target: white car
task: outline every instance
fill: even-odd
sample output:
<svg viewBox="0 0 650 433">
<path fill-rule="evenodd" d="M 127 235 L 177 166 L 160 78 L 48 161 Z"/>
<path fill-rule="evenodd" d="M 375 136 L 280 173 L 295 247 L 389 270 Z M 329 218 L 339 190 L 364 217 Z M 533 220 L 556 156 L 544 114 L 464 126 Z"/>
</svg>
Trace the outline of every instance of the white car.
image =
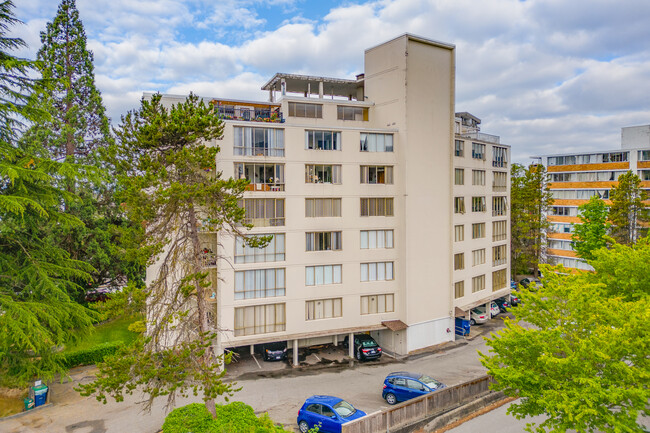
<svg viewBox="0 0 650 433">
<path fill-rule="evenodd" d="M 495 301 L 491 301 L 490 309 L 491 313 L 491 317 L 494 317 L 500 314 L 500 309 L 496 303 Z"/>
<path fill-rule="evenodd" d="M 485 312 L 480 310 L 479 308 L 475 308 L 471 310 L 470 321 L 470 325 L 481 324 L 483 324 L 487 322 L 489 318 Z"/>
</svg>

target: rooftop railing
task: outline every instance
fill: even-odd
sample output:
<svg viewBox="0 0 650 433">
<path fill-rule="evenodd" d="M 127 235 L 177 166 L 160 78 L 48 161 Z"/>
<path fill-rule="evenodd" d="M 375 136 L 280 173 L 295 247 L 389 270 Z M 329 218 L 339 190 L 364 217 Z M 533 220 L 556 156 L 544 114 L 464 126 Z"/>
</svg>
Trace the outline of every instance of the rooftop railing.
<svg viewBox="0 0 650 433">
<path fill-rule="evenodd" d="M 218 106 L 220 107 L 215 107 L 217 116 L 225 120 L 237 120 L 261 122 L 284 123 L 283 113 L 278 109 L 245 108 L 238 108 L 224 107 Z"/>
<path fill-rule="evenodd" d="M 500 137 L 498 136 L 483 133 L 479 132 L 467 132 L 460 135 L 464 136 L 462 137 L 479 140 L 487 142 L 494 144 L 499 144 L 500 142 Z"/>
</svg>

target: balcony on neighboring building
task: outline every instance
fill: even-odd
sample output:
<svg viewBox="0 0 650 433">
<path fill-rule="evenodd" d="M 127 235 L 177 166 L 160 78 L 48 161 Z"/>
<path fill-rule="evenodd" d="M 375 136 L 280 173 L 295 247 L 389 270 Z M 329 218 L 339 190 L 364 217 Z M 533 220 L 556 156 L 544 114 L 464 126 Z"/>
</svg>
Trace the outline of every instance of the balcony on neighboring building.
<svg viewBox="0 0 650 433">
<path fill-rule="evenodd" d="M 213 100 L 214 109 L 216 114 L 223 120 L 251 121 L 256 122 L 279 123 L 284 123 L 284 119 L 283 114 L 280 110 L 279 104 L 260 103 L 240 101 Z"/>
</svg>

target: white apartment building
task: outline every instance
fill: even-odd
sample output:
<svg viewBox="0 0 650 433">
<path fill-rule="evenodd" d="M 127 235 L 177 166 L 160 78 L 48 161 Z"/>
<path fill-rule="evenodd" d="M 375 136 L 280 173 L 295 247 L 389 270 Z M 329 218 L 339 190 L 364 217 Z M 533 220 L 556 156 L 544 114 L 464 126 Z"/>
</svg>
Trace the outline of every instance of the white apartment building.
<svg viewBox="0 0 650 433">
<path fill-rule="evenodd" d="M 498 138 L 462 129 L 454 114 L 455 46 L 406 34 L 365 51 L 365 71 L 353 80 L 277 73 L 261 88 L 269 92 L 269 102 L 258 102 L 218 99 L 210 100 L 226 124 L 216 167 L 225 177 L 248 178 L 251 183 L 241 202 L 253 227 L 252 235 L 273 234 L 273 241 L 263 249 L 244 248 L 242 241 L 223 234 L 204 233 L 206 250 L 218 252 L 216 261 L 208 261 L 218 274 L 210 300 L 215 310 L 219 349 L 283 340 L 294 348 L 323 343 L 338 343 L 354 333 L 370 332 L 384 349 L 401 355 L 454 339 L 454 316 L 467 314 L 467 308 L 508 293 L 501 282 L 509 280 L 509 217 L 506 200 L 493 217 L 493 198 L 507 196 L 510 182 L 495 173 L 507 172 L 509 148 L 498 144 Z M 465 252 L 468 267 L 454 271 L 454 252 Z M 454 214 L 454 200 L 460 195 L 466 199 L 467 212 Z M 465 185 L 454 185 L 454 167 L 466 169 Z M 454 156 L 455 139 L 466 142 L 466 156 Z M 471 251 L 483 250 L 483 261 L 472 267 Z M 506 256 L 495 259 L 493 246 L 506 244 Z M 484 170 L 482 182 L 472 186 L 472 170 Z M 455 240 L 454 226 L 465 225 L 464 241 Z M 483 209 L 472 213 L 472 198 L 481 196 Z M 475 144 L 484 146 L 481 159 L 472 157 L 471 149 Z M 454 297 L 455 282 L 465 281 L 465 293 Z M 483 224 L 482 236 L 471 239 L 474 224 Z M 494 238 L 494 224 L 506 220 L 506 227 Z M 165 96 L 165 103 L 178 103 L 185 98 Z M 475 276 L 483 282 L 472 289 Z M 152 266 L 148 278 L 156 272 Z"/>
<path fill-rule="evenodd" d="M 548 172 L 549 187 L 553 195 L 554 202 L 547 217 L 552 224 L 551 231 L 547 236 L 548 247 L 547 251 L 550 261 L 555 264 L 561 264 L 568 268 L 592 269 L 588 264 L 578 259 L 573 249 L 572 241 L 573 225 L 580 222 L 578 215 L 578 207 L 589 201 L 590 197 L 596 195 L 604 199 L 606 204 L 610 204 L 609 195 L 611 188 L 618 185 L 617 179 L 622 174 L 631 170 L 640 177 L 642 187 L 650 193 L 650 125 L 622 127 L 620 149 L 590 152 L 555 154 L 532 157 L 546 167 Z"/>
<path fill-rule="evenodd" d="M 480 119 L 466 112 L 456 114 L 454 153 L 453 163 L 454 169 L 453 265 L 454 305 L 457 316 L 487 302 L 510 294 L 510 209 L 509 205 L 510 191 L 510 147 L 500 143 L 500 137 L 480 132 Z"/>
</svg>

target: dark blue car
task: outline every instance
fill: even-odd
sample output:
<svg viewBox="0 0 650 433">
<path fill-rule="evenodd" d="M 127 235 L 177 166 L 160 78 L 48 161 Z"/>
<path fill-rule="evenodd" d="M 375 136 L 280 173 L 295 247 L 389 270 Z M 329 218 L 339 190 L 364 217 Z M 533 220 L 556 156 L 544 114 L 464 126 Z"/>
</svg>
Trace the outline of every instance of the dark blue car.
<svg viewBox="0 0 650 433">
<path fill-rule="evenodd" d="M 417 397 L 446 387 L 446 385 L 428 376 L 417 373 L 403 372 L 396 372 L 388 375 L 385 379 L 382 394 L 387 403 L 391 405 Z"/>
<path fill-rule="evenodd" d="M 300 432 L 305 433 L 315 426 L 319 426 L 319 432 L 337 433 L 341 433 L 341 425 L 348 422 L 366 415 L 363 411 L 355 409 L 352 405 L 340 398 L 320 395 L 309 397 L 305 402 L 299 411 L 297 421 Z"/>
</svg>

